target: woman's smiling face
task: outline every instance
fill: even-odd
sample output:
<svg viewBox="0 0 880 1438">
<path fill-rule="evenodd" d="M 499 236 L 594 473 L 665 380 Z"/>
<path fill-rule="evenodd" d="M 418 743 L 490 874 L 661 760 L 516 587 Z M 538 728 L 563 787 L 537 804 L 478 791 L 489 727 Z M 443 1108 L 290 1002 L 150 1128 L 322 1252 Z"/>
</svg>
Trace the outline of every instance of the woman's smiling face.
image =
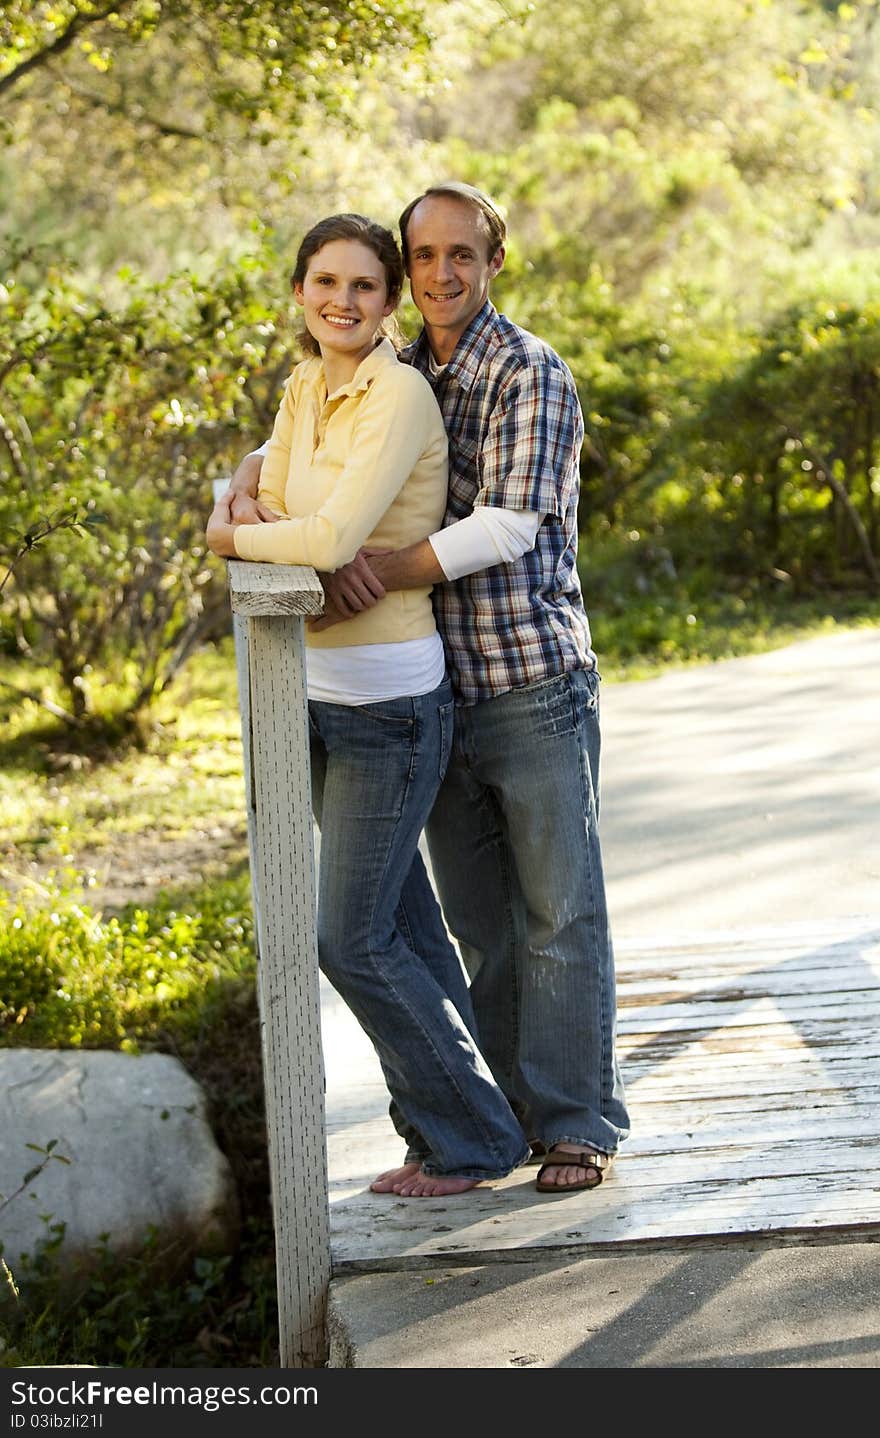
<svg viewBox="0 0 880 1438">
<path fill-rule="evenodd" d="M 306 326 L 321 348 L 322 353 L 326 351 L 360 359 L 372 350 L 381 321 L 394 311 L 395 303 L 389 299 L 386 271 L 381 259 L 369 247 L 354 239 L 337 239 L 328 242 L 310 258 L 303 283 L 294 285 L 294 296 L 303 307 Z"/>
</svg>

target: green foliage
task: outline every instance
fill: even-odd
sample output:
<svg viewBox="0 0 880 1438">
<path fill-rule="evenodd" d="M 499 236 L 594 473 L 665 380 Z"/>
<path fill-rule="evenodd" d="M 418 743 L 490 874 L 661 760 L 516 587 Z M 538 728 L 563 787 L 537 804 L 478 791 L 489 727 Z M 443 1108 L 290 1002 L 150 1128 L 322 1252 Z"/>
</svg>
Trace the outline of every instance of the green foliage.
<svg viewBox="0 0 880 1438">
<path fill-rule="evenodd" d="M 0 1041 L 7 1046 L 132 1048 L 174 1024 L 184 1012 L 188 1023 L 197 1023 L 199 1014 L 226 985 L 239 983 L 253 973 L 253 937 L 250 919 L 241 914 L 242 894 L 230 914 L 229 886 L 219 886 L 205 894 L 198 912 L 179 913 L 166 898 L 149 909 L 136 908 L 122 916 L 105 918 L 92 911 L 77 892 L 43 884 L 38 894 L 15 900 L 0 894 L 0 970 L 3 999 L 0 1008 Z"/>
<path fill-rule="evenodd" d="M 13 1193 L 9 1195 L 0 1194 L 0 1212 L 23 1193 L 51 1162 L 60 1162 L 66 1165 L 71 1161 L 65 1156 L 54 1152 L 58 1145 L 59 1139 L 51 1139 L 43 1146 L 29 1142 L 26 1147 L 39 1156 L 39 1161 L 23 1174 L 19 1188 Z M 2 1244 L 0 1244 L 0 1252 L 2 1252 Z"/>
<path fill-rule="evenodd" d="M 57 1251 L 63 1239 L 63 1226 L 48 1221 L 40 1250 L 17 1268 L 14 1288 L 0 1298 L 4 1337 L 0 1345 L 0 1368 L 67 1366 L 72 1362 L 99 1367 L 277 1367 L 277 1303 L 274 1287 L 274 1256 L 271 1228 L 254 1220 L 247 1224 L 237 1257 L 198 1255 L 187 1273 L 167 1282 L 155 1279 L 157 1236 L 149 1236 L 141 1250 L 124 1256 L 114 1253 L 104 1241 L 89 1258 L 87 1270 L 59 1279 Z"/>
<path fill-rule="evenodd" d="M 685 501 L 689 515 L 714 515 L 713 561 L 723 570 L 756 574 L 782 570 L 802 587 L 822 583 L 880 586 L 880 303 L 855 306 L 840 298 L 799 305 L 771 322 L 746 359 L 706 389 L 704 403 L 668 442 L 675 467 L 697 476 Z"/>
<path fill-rule="evenodd" d="M 30 1186 L 51 1162 L 71 1163 L 66 1156 L 55 1152 L 59 1142 L 57 1138 L 49 1140 L 45 1145 L 30 1143 L 26 1145 L 27 1149 L 37 1154 L 39 1161 L 24 1173 L 17 1188 L 8 1195 L 0 1194 L 0 1214 L 29 1190 Z M 20 1298 L 20 1290 L 13 1273 L 3 1256 L 4 1244 L 0 1239 L 0 1307 L 4 1299 L 9 1300 L 10 1296 L 17 1302 Z M 0 1344 L 0 1358 L 2 1358 L 2 1344 Z"/>
<path fill-rule="evenodd" d="M 119 273 L 120 299 L 90 296 L 69 272 L 55 265 L 41 275 L 34 256 L 23 257 L 0 293 L 0 366 L 5 384 L 0 441 L 0 529 L 9 538 L 0 553 L 16 575 L 3 594 L 10 614 L 7 631 L 23 654 L 53 665 L 72 722 L 80 722 L 101 703 L 88 677 L 120 686 L 124 713 L 136 714 L 160 692 L 208 627 L 221 594 L 206 591 L 221 569 L 206 552 L 202 532 L 211 503 L 210 478 L 224 471 L 245 445 L 244 435 L 264 432 L 291 360 L 280 317 L 262 301 L 267 260 L 264 251 L 217 268 L 208 287 L 181 275 L 159 285 L 146 285 L 130 272 Z M 39 545 L 32 541 L 47 524 L 53 533 Z M 221 367 L 216 354 L 221 345 L 229 357 Z"/>
<path fill-rule="evenodd" d="M 328 113 L 348 129 L 355 94 L 383 55 L 409 65 L 427 44 L 419 0 L 341 0 L 291 5 L 282 0 L 223 1 L 127 0 L 122 4 L 66 0 L 51 5 L 18 0 L 0 13 L 0 187 L 3 230 L 33 240 L 72 242 L 87 267 L 91 256 L 110 271 L 122 260 L 135 263 L 157 279 L 181 264 L 197 267 L 202 257 L 224 245 L 237 249 L 251 217 L 265 214 L 268 196 L 285 215 L 299 210 L 302 153 L 310 134 L 323 146 Z"/>
<path fill-rule="evenodd" d="M 419 6 L 406 0 L 386 0 L 376 5 L 358 0 L 328 0 L 321 4 L 287 4 L 280 0 L 251 0 L 245 5 L 229 0 L 118 0 L 114 5 L 97 0 L 7 0 L 0 23 L 0 96 L 42 78 L 45 71 L 73 93 L 88 80 L 93 103 L 111 113 L 119 92 L 100 83 L 137 51 L 163 49 L 180 57 L 195 53 L 207 61 L 203 94 L 210 108 L 202 118 L 208 129 L 225 110 L 255 120 L 274 105 L 299 101 L 311 91 L 329 99 L 333 79 L 353 66 L 365 64 L 377 50 L 417 46 L 425 40 Z"/>
</svg>

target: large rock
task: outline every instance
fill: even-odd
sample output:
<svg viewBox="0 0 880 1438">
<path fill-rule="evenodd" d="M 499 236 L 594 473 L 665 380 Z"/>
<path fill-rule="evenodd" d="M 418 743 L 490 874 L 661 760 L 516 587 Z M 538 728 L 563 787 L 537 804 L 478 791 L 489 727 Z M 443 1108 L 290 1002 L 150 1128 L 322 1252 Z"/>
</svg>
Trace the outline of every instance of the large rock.
<svg viewBox="0 0 880 1438">
<path fill-rule="evenodd" d="M 205 1097 L 200 1087 L 175 1058 L 157 1053 L 138 1057 L 115 1052 L 21 1049 L 0 1051 L 0 1237 L 5 1261 L 19 1278 L 22 1255 L 33 1255 L 47 1234 L 47 1223 L 64 1223 L 64 1237 L 57 1254 L 61 1270 L 68 1273 L 86 1263 L 104 1241 L 115 1255 L 137 1252 L 152 1232 L 157 1240 L 149 1249 L 166 1271 L 176 1269 L 193 1254 L 229 1252 L 238 1240 L 238 1206 L 232 1172 L 207 1123 Z M 27 1172 L 40 1164 L 42 1156 L 27 1145 L 43 1148 L 56 1139 L 53 1151 L 70 1162 L 51 1161 L 18 1193 Z"/>
</svg>

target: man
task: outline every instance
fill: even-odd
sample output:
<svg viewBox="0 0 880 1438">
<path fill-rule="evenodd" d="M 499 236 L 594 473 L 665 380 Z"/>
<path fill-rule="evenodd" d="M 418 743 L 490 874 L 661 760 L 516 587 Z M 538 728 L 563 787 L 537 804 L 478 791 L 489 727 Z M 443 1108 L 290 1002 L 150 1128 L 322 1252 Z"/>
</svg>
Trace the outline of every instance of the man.
<svg viewBox="0 0 880 1438">
<path fill-rule="evenodd" d="M 572 374 L 552 349 L 495 312 L 488 287 L 504 263 L 505 222 L 488 197 L 469 186 L 451 182 L 428 190 L 406 207 L 399 224 L 412 295 L 425 323 L 419 338 L 401 355 L 430 379 L 442 411 L 450 444 L 450 485 L 443 530 L 396 553 L 360 555 L 352 565 L 323 578 L 328 604 L 320 628 L 376 602 L 389 591 L 430 584 L 457 702 L 453 755 L 426 833 L 441 905 L 468 971 L 481 1048 L 542 1162 L 538 1190 L 556 1193 L 596 1187 L 629 1128 L 615 1046 L 616 1014 L 614 965 L 597 826 L 599 749 L 598 674 L 576 568 L 578 465 L 584 427 Z M 261 520 L 253 499 L 257 460 L 249 456 L 233 477 L 235 517 Z M 373 1186 L 407 1196 L 418 1191 L 418 1136 L 413 1134 L 408 1162 Z"/>
</svg>

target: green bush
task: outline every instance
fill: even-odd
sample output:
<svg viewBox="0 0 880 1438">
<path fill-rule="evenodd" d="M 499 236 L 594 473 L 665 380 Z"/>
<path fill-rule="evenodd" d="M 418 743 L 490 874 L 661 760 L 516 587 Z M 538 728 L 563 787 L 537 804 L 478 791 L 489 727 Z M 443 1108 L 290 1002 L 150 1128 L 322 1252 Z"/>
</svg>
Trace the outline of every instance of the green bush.
<svg viewBox="0 0 880 1438">
<path fill-rule="evenodd" d="M 0 897 L 0 1039 L 6 1045 L 132 1048 L 172 1023 L 192 1030 L 222 986 L 246 980 L 250 989 L 254 966 L 253 933 L 244 883 L 218 885 L 200 895 L 201 909 L 180 913 L 166 897 L 149 910 L 136 908 L 106 919 L 92 911 L 76 892 L 52 886 L 29 898 Z"/>
<path fill-rule="evenodd" d="M 0 1367 L 84 1364 L 97 1366 L 152 1367 L 277 1366 L 277 1302 L 275 1297 L 271 1228 L 249 1222 L 237 1257 L 196 1257 L 186 1275 L 176 1282 L 155 1282 L 156 1265 L 150 1250 L 158 1240 L 152 1235 L 141 1251 L 121 1258 L 102 1243 L 81 1282 L 59 1285 L 55 1256 L 63 1237 L 63 1225 L 47 1222 L 45 1240 L 39 1251 L 18 1274 L 7 1278 L 5 1295 L 0 1291 L 3 1335 L 0 1339 Z M 17 1292 L 16 1276 L 22 1280 L 23 1292 Z"/>
</svg>

